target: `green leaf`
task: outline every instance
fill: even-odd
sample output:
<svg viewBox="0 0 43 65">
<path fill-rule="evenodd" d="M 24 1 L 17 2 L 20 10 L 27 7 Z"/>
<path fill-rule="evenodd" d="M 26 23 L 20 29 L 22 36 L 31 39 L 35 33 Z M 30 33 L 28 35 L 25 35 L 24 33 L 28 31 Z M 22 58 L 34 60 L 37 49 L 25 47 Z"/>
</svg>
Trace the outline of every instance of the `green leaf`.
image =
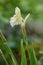
<svg viewBox="0 0 43 65">
<path fill-rule="evenodd" d="M 0 48 L 0 53 L 4 60 L 6 64 L 7 65 L 9 65 L 1 49 Z"/>
<path fill-rule="evenodd" d="M 30 61 L 30 65 L 38 65 L 38 62 L 36 57 L 35 54 L 34 48 L 30 49 L 28 49 L 28 52 Z"/>
<path fill-rule="evenodd" d="M 14 55 L 13 54 L 12 50 L 10 48 L 7 44 L 8 43 L 3 43 L 6 47 L 8 51 L 8 54 L 10 54 L 12 60 L 14 65 L 18 65 L 18 63 Z"/>
<path fill-rule="evenodd" d="M 16 59 L 13 54 L 12 50 L 10 48 L 7 44 L 7 41 L 1 31 L 0 34 L 1 36 L 0 37 L 2 40 L 2 44 L 7 48 L 8 52 L 8 54 L 10 54 L 12 60 L 14 65 L 18 65 L 18 63 Z"/>
<path fill-rule="evenodd" d="M 23 46 L 23 40 L 21 40 L 21 65 L 27 65 L 26 56 L 25 54 L 25 50 Z"/>
</svg>

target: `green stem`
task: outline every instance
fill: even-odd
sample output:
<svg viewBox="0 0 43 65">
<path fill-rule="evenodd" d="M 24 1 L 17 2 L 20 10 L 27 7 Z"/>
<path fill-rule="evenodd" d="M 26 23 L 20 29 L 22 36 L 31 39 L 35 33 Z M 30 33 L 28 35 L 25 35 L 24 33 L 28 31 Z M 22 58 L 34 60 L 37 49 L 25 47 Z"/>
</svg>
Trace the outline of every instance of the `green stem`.
<svg viewBox="0 0 43 65">
<path fill-rule="evenodd" d="M 26 45 L 28 44 L 28 42 L 26 34 L 25 26 L 20 28 L 22 29 L 22 31 L 23 39 Z"/>
<path fill-rule="evenodd" d="M 26 45 L 27 50 L 29 55 L 30 61 L 30 65 L 33 65 L 34 62 L 34 65 L 38 65 L 37 58 L 36 60 L 35 52 L 33 47 L 33 43 L 32 46 L 32 48 L 29 48 L 28 45 L 28 40 L 27 39 L 25 27 L 21 27 L 22 31 L 23 38 Z"/>
<path fill-rule="evenodd" d="M 21 38 L 21 65 L 27 65 L 27 61 L 25 51 L 23 44 L 23 40 Z"/>
<path fill-rule="evenodd" d="M 0 48 L 0 52 L 6 64 L 7 65 L 9 65 L 2 51 L 1 50 Z"/>
</svg>

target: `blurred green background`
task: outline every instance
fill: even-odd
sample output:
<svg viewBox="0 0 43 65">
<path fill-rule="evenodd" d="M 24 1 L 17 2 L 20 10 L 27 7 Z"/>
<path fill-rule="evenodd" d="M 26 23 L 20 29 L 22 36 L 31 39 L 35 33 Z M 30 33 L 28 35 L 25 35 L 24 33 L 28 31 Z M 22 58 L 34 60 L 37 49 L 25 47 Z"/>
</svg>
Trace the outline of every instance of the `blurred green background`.
<svg viewBox="0 0 43 65">
<path fill-rule="evenodd" d="M 21 11 L 22 17 L 25 18 L 25 17 L 29 12 L 30 14 L 30 16 L 26 23 L 26 28 L 28 40 L 29 43 L 33 43 L 31 42 L 41 44 L 42 43 L 43 44 L 43 0 L 0 0 L 0 29 L 3 33 L 3 34 L 7 40 L 9 46 L 14 49 L 14 48 L 18 50 L 19 50 L 20 46 L 20 41 L 22 37 L 21 32 L 20 26 L 19 25 L 15 26 L 14 27 L 14 28 L 11 27 L 9 23 L 10 19 L 15 13 L 15 7 L 19 7 Z M 5 50 L 6 50 L 4 45 L 2 45 L 2 41 L 0 38 L 0 49 Z M 40 46 L 43 51 L 43 45 L 42 45 Z M 1 64 L 3 61 L 0 57 L 0 60 L 2 60 L 2 62 L 0 62 Z M 5 52 L 5 51 L 4 50 L 4 52 Z M 6 52 L 7 54 L 7 51 Z"/>
<path fill-rule="evenodd" d="M 12 29 L 9 23 L 10 18 L 14 15 L 15 11 L 15 7 L 19 7 L 21 10 L 21 12 L 24 19 L 25 17 L 29 12 L 30 14 L 30 15 L 29 19 L 26 24 L 27 26 L 26 27 L 27 31 L 27 35 L 30 35 L 28 36 L 29 42 L 32 42 L 41 43 L 39 42 L 43 43 L 43 0 L 0 0 L 0 30 L 2 30 L 4 35 L 9 42 L 9 43 L 11 47 L 15 46 L 11 43 L 15 43 L 13 42 L 14 40 L 16 44 L 17 41 L 18 43 L 21 37 L 19 36 L 21 36 L 20 27 L 21 26 L 16 26 L 13 28 Z M 18 41 L 18 39 L 19 39 L 19 40 Z"/>
<path fill-rule="evenodd" d="M 26 22 L 26 28 L 28 37 L 29 43 L 33 42 L 34 43 L 43 43 L 43 0 L 0 0 L 0 30 L 2 30 L 2 31 L 8 42 L 8 43 L 12 48 L 15 47 L 16 43 L 16 42 L 19 43 L 20 42 L 21 36 L 20 26 L 19 25 L 14 27 L 14 28 L 11 27 L 9 23 L 10 18 L 14 15 L 15 11 L 15 7 L 19 7 L 21 10 L 21 12 L 24 19 L 25 17 L 29 12 L 30 14 L 29 20 Z M 19 44 L 16 46 L 17 47 L 19 47 Z M 14 43 L 15 43 L 15 44 L 14 45 Z"/>
</svg>

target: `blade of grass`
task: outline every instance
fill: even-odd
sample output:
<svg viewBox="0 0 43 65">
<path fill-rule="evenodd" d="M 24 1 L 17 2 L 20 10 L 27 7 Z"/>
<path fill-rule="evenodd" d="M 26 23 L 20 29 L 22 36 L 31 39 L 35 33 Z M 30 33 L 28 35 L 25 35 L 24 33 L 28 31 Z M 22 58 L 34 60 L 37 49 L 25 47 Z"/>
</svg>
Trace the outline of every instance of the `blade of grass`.
<svg viewBox="0 0 43 65">
<path fill-rule="evenodd" d="M 9 65 L 1 49 L 0 48 L 0 53 L 4 60 L 6 64 L 7 65 Z"/>
<path fill-rule="evenodd" d="M 36 57 L 35 54 L 34 48 L 28 49 L 30 48 L 27 49 L 30 61 L 30 65 L 38 65 L 38 62 Z"/>
<path fill-rule="evenodd" d="M 18 63 L 14 56 L 12 51 L 9 46 L 8 46 L 6 42 L 8 41 L 6 39 L 0 30 L 0 38 L 2 39 L 3 43 L 7 48 L 8 50 L 12 60 L 14 65 L 18 65 Z"/>
<path fill-rule="evenodd" d="M 23 46 L 23 40 L 21 40 L 21 65 L 27 65 L 26 56 L 25 54 L 25 50 Z"/>
</svg>

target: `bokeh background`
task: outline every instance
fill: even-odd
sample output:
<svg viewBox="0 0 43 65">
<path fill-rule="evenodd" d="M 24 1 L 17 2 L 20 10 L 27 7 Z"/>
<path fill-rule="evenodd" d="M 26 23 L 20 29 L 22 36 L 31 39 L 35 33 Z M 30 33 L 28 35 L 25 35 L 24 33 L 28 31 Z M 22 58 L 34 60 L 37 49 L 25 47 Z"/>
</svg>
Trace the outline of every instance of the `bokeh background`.
<svg viewBox="0 0 43 65">
<path fill-rule="evenodd" d="M 26 23 L 26 27 L 27 35 L 29 43 L 32 43 L 30 42 L 35 43 L 42 44 L 41 46 L 40 46 L 43 51 L 43 1 L 43 0 L 0 0 L 0 29 L 3 33 L 3 34 L 7 40 L 9 46 L 14 49 L 14 48 L 18 50 L 19 50 L 20 46 L 20 40 L 22 36 L 21 35 L 21 30 L 19 25 L 14 27 L 14 28 L 11 27 L 9 23 L 10 18 L 15 14 L 15 7 L 19 7 L 21 11 L 21 13 L 24 19 L 25 17 L 29 12 L 30 14 L 30 16 Z M 1 47 L 2 40 L 1 42 L 0 40 L 0 48 L 4 47 L 3 46 Z"/>
<path fill-rule="evenodd" d="M 27 14 L 30 13 L 30 17 L 29 17 L 29 20 L 27 21 L 27 34 L 29 34 L 28 38 L 29 37 L 29 41 L 38 42 L 38 43 L 43 42 L 43 0 L 0 0 L 0 29 L 3 31 L 3 33 L 7 39 L 13 41 L 12 40 L 16 40 L 20 38 L 16 38 L 19 35 L 21 34 L 18 32 L 19 31 L 19 26 L 15 26 L 13 29 L 11 27 L 9 23 L 10 18 L 14 15 L 15 12 L 15 7 L 19 7 L 21 9 L 21 12 L 24 19 Z M 14 33 L 14 31 L 16 32 Z M 13 37 L 15 37 L 13 38 Z M 15 30 L 16 29 L 16 30 Z M 16 35 L 17 35 L 17 36 Z M 11 43 L 10 44 L 11 44 Z M 12 46 L 12 45 L 11 45 Z"/>
</svg>

